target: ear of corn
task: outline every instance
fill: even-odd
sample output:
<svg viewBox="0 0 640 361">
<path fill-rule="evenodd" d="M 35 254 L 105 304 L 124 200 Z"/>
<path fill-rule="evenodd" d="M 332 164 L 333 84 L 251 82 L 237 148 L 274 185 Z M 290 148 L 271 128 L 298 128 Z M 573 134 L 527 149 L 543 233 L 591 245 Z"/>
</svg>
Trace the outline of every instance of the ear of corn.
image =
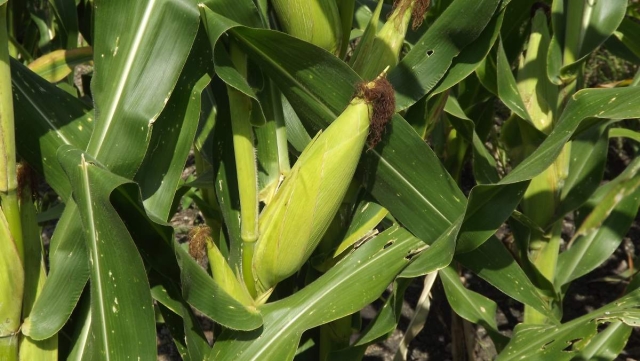
<svg viewBox="0 0 640 361">
<path fill-rule="evenodd" d="M 353 175 L 368 133 L 370 107 L 364 100 L 356 98 L 325 132 L 316 137 L 308 146 L 296 163 L 275 197 L 265 210 L 259 226 L 261 236 L 256 246 L 253 265 L 259 291 L 264 292 L 280 281 L 296 272 L 313 251 L 336 213 Z"/>
<path fill-rule="evenodd" d="M 338 11 L 337 5 L 335 0 L 273 0 L 272 3 L 281 25 L 286 33 L 323 48 L 332 53 L 337 55 L 340 51 L 342 39 L 342 33 L 341 20 Z"/>
<path fill-rule="evenodd" d="M 421 0 L 401 0 L 395 2 L 393 11 L 385 23 L 375 37 L 369 38 L 366 33 L 362 41 L 358 46 L 351 61 L 352 68 L 364 79 L 372 79 L 388 66 L 392 68 L 397 65 L 408 27 L 411 17 L 414 16 L 414 29 L 421 21 L 422 17 L 428 6 L 429 1 Z M 378 18 L 380 14 L 382 1 L 380 2 L 373 15 L 370 23 L 367 28 L 366 32 L 376 31 L 378 24 Z"/>
<path fill-rule="evenodd" d="M 265 208 L 260 218 L 259 229 L 260 236 L 256 246 L 253 261 L 253 271 L 258 294 L 266 293 L 279 282 L 295 273 L 309 257 L 316 247 L 329 226 L 338 209 L 351 181 L 367 138 L 372 118 L 375 123 L 378 105 L 371 105 L 371 92 L 380 89 L 393 92 L 385 78 L 378 78 L 386 86 L 378 86 L 376 82 L 371 82 L 361 88 L 361 96 L 355 97 L 339 117 L 323 132 L 316 136 L 303 152 L 271 202 Z M 392 111 L 395 103 L 386 101 L 383 105 Z M 376 94 L 375 103 L 379 100 L 380 95 Z"/>
<path fill-rule="evenodd" d="M 208 227 L 204 226 L 194 228 L 190 233 L 189 248 L 189 252 L 201 265 L 205 254 L 208 261 L 212 276 L 216 284 L 222 288 L 226 292 L 244 305 L 249 306 L 253 305 L 253 301 L 247 290 L 238 280 L 235 274 L 218 248 L 215 244 L 211 236 L 212 230 Z"/>
</svg>

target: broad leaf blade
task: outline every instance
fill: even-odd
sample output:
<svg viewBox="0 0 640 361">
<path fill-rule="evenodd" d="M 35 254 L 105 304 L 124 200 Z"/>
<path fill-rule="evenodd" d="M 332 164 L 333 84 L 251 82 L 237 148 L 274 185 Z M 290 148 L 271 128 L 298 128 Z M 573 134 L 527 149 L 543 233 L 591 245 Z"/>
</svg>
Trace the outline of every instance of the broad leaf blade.
<svg viewBox="0 0 640 361">
<path fill-rule="evenodd" d="M 116 174 L 126 177 L 133 176 L 142 161 L 148 145 L 152 126 L 167 102 L 182 70 L 196 35 L 199 22 L 199 14 L 196 4 L 179 0 L 117 1 L 106 1 L 96 0 L 94 46 L 95 75 L 92 81 L 92 91 L 98 115 L 94 131 L 86 151 Z"/>
<path fill-rule="evenodd" d="M 357 311 L 375 299 L 383 292 L 399 271 L 410 262 L 406 257 L 425 244 L 402 229 L 394 227 L 368 242 L 314 282 L 287 298 L 261 307 L 265 322 L 262 328 L 249 333 L 227 332 L 222 334 L 212 350 L 210 359 L 221 360 L 292 360 L 302 333 L 306 330 L 345 316 Z"/>
<path fill-rule="evenodd" d="M 406 109 L 432 90 L 450 67 L 454 58 L 461 52 L 464 47 L 476 40 L 493 17 L 500 1 L 494 0 L 455 0 L 438 18 L 412 49 L 388 76 L 396 91 L 396 110 Z"/>
<path fill-rule="evenodd" d="M 640 314 L 638 307 L 640 303 L 640 290 L 636 290 L 628 295 L 595 311 L 574 320 L 558 326 L 534 325 L 521 324 L 516 326 L 513 338 L 497 359 L 498 361 L 511 360 L 520 360 L 535 355 L 535 360 L 547 360 L 552 361 L 570 360 L 579 355 L 581 350 L 597 335 L 597 327 L 599 323 L 620 321 L 631 326 L 638 326 L 638 321 Z"/>
<path fill-rule="evenodd" d="M 210 70 L 211 54 L 204 31 L 201 27 L 195 42 L 194 50 L 191 52 L 176 86 L 178 90 L 172 93 L 165 109 L 154 124 L 148 151 L 142 164 L 136 174 L 135 180 L 140 185 L 147 210 L 163 221 L 167 221 L 182 172 L 197 130 L 201 107 L 201 94 L 212 79 L 206 71 Z"/>
<path fill-rule="evenodd" d="M 136 357 L 142 360 L 156 360 L 156 354 L 154 318 L 151 296 L 144 266 L 136 247 L 126 227 L 115 210 L 110 204 L 109 196 L 113 190 L 112 185 L 123 182 L 119 177 L 96 165 L 80 151 L 69 147 L 62 147 L 58 153 L 60 161 L 70 178 L 74 199 L 78 205 L 86 244 L 90 254 L 91 272 L 91 296 L 92 332 L 95 337 L 97 352 L 104 360 L 116 360 L 128 357 Z"/>
<path fill-rule="evenodd" d="M 17 61 L 11 60 L 13 93 L 15 108 L 17 150 L 20 155 L 39 173 L 65 202 L 70 196 L 70 187 L 63 170 L 55 159 L 56 150 L 63 144 L 72 145 L 81 149 L 85 148 L 89 141 L 93 127 L 94 119 L 92 110 L 86 104 L 46 81 L 25 67 Z"/>
</svg>

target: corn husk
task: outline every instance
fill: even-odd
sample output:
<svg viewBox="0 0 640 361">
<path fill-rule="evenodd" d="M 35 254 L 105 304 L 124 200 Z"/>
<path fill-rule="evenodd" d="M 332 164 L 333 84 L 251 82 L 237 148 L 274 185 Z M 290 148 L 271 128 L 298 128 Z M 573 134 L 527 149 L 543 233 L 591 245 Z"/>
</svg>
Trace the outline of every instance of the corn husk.
<svg viewBox="0 0 640 361">
<path fill-rule="evenodd" d="M 303 40 L 323 48 L 332 53 L 337 55 L 340 51 L 342 39 L 342 30 L 340 17 L 335 0 L 273 0 L 272 3 L 283 30 L 289 34 Z"/>
<path fill-rule="evenodd" d="M 260 236 L 255 249 L 253 264 L 253 271 L 259 293 L 265 293 L 277 283 L 295 273 L 309 257 L 318 244 L 336 213 L 346 192 L 354 173 L 368 134 L 372 107 L 364 99 L 355 98 L 338 118 L 322 133 L 315 137 L 303 152 L 271 203 L 265 208 L 260 218 L 259 227 Z"/>
</svg>

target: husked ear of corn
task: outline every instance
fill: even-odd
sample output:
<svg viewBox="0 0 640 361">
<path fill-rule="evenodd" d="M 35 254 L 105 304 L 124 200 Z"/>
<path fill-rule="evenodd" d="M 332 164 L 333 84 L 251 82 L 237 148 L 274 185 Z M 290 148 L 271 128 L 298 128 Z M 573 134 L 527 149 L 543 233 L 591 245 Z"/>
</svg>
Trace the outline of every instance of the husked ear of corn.
<svg viewBox="0 0 640 361">
<path fill-rule="evenodd" d="M 334 54 L 338 54 L 341 46 L 342 38 L 342 30 L 340 17 L 337 5 L 335 0 L 272 0 L 273 6 L 282 27 L 286 33 L 323 48 Z"/>
<path fill-rule="evenodd" d="M 359 86 L 357 93 L 345 110 L 325 131 L 318 134 L 303 152 L 271 202 L 264 209 L 259 222 L 259 238 L 256 246 L 252 265 L 258 295 L 265 294 L 279 282 L 297 272 L 316 247 L 330 224 L 338 209 L 352 179 L 362 151 L 369 135 L 369 146 L 373 147 L 380 139 L 386 123 L 394 112 L 395 104 L 393 89 L 383 75 L 375 80 Z"/>
</svg>

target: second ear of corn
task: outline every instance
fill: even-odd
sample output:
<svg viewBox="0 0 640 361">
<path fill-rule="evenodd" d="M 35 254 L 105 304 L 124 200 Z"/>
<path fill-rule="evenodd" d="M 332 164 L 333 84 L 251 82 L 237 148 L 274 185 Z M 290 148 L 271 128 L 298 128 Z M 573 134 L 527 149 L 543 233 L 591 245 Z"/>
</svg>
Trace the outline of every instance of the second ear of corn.
<svg viewBox="0 0 640 361">
<path fill-rule="evenodd" d="M 259 238 L 256 244 L 252 266 L 258 297 L 267 295 L 276 284 L 297 272 L 310 256 L 318 244 L 339 208 L 354 174 L 368 135 L 371 119 L 375 121 L 373 100 L 366 100 L 364 94 L 355 97 L 339 117 L 323 132 L 316 136 L 303 152 L 271 202 L 265 208 L 260 216 L 259 227 Z M 376 81 L 381 80 L 388 83 L 386 79 L 380 78 L 365 85 L 362 89 L 378 89 Z"/>
<path fill-rule="evenodd" d="M 272 3 L 283 30 L 291 35 L 325 49 L 334 54 L 338 54 L 341 47 L 342 35 L 342 29 L 337 4 L 335 0 L 307 0 L 303 1 L 295 0 L 273 0 Z"/>
</svg>

